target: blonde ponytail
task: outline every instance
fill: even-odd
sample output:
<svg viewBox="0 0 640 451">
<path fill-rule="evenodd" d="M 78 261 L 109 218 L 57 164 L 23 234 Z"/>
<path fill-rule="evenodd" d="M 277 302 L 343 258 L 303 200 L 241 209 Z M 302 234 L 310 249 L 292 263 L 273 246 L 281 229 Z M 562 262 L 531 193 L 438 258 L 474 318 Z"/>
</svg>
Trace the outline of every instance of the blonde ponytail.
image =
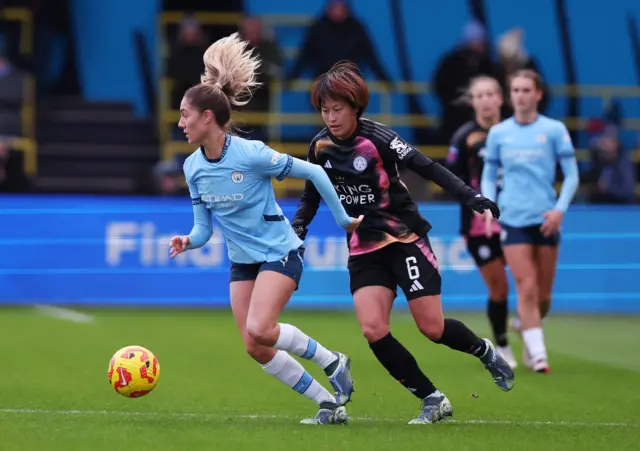
<svg viewBox="0 0 640 451">
<path fill-rule="evenodd" d="M 250 100 L 254 89 L 262 84 L 256 80 L 256 74 L 261 64 L 258 56 L 253 54 L 253 50 L 247 50 L 248 42 L 241 40 L 237 32 L 213 43 L 205 52 L 203 58 L 205 69 L 204 73 L 201 77 L 201 84 L 218 87 L 225 94 L 230 104 L 234 106 L 245 106 Z"/>
</svg>

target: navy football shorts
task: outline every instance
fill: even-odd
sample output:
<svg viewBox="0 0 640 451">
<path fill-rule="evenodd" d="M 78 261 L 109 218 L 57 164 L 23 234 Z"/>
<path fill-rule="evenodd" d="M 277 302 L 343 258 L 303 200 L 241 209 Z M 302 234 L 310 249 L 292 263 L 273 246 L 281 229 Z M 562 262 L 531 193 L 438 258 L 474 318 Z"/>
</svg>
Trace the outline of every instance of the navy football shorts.
<svg viewBox="0 0 640 451">
<path fill-rule="evenodd" d="M 230 270 L 230 282 L 240 281 L 255 280 L 260 272 L 265 271 L 273 271 L 284 275 L 293 279 L 296 283 L 296 290 L 298 286 L 303 272 L 303 257 L 304 249 L 300 248 L 291 251 L 285 258 L 277 261 L 246 264 L 238 263 L 232 263 Z"/>
<path fill-rule="evenodd" d="M 560 241 L 560 232 L 556 233 L 550 236 L 544 236 L 540 229 L 541 225 L 537 225 L 525 227 L 512 227 L 501 223 L 502 227 L 500 238 L 502 246 L 505 246 L 519 244 L 526 244 L 534 246 L 550 246 L 554 247 L 559 245 Z"/>
</svg>

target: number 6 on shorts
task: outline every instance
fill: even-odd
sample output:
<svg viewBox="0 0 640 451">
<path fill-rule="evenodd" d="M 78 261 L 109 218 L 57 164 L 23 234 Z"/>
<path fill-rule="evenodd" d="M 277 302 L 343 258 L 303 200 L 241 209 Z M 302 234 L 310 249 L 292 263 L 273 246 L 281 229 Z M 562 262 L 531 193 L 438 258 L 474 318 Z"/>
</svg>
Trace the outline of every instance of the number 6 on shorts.
<svg viewBox="0 0 640 451">
<path fill-rule="evenodd" d="M 416 257 L 412 256 L 410 256 L 405 259 L 409 279 L 411 280 L 415 280 L 419 278 L 420 276 L 419 269 L 417 265 L 417 261 Z"/>
</svg>

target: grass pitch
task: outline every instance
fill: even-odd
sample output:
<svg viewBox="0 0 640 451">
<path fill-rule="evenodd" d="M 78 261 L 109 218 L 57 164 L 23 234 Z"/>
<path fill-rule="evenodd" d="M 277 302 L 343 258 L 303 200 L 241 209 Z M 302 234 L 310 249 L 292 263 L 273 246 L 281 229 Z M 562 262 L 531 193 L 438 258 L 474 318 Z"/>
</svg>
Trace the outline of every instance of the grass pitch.
<svg viewBox="0 0 640 451">
<path fill-rule="evenodd" d="M 421 336 L 406 313 L 394 313 L 392 332 L 414 353 L 424 371 L 452 401 L 455 420 L 430 426 L 406 425 L 418 412 L 420 403 L 388 375 L 371 354 L 352 313 L 288 312 L 281 319 L 296 325 L 326 346 L 348 353 L 352 358 L 356 392 L 348 409 L 351 418 L 349 426 L 316 427 L 299 425 L 299 419 L 315 415 L 315 405 L 265 374 L 246 354 L 229 310 L 81 309 L 94 318 L 88 323 L 67 321 L 30 308 L 0 308 L 0 450 L 80 450 L 95 451 L 119 449 L 190 450 L 411 450 L 415 449 L 466 450 L 636 450 L 640 439 L 640 317 L 582 317 L 552 316 L 545 324 L 545 335 L 550 354 L 551 374 L 539 375 L 518 367 L 515 389 L 507 394 L 499 390 L 477 359 L 431 343 Z M 158 356 L 162 374 L 156 391 L 143 398 L 129 400 L 116 394 L 107 382 L 107 367 L 110 356 L 123 345 L 145 345 Z M 450 313 L 484 336 L 489 336 L 489 327 L 483 315 Z M 330 387 L 322 372 L 310 362 L 302 363 L 323 385 Z M 520 341 L 512 336 L 512 345 L 520 356 Z"/>
</svg>

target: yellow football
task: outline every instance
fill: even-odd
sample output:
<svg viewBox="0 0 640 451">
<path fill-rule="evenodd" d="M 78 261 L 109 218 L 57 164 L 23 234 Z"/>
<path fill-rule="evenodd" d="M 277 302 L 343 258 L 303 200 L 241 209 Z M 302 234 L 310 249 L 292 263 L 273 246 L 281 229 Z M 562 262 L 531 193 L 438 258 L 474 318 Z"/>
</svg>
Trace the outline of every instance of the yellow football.
<svg viewBox="0 0 640 451">
<path fill-rule="evenodd" d="M 139 346 L 127 346 L 117 351 L 113 356 L 110 361 L 108 369 L 108 377 L 110 385 L 114 388 L 116 392 L 123 396 L 133 398 L 137 398 L 148 394 L 155 388 L 158 382 L 160 374 L 160 368 L 158 360 L 154 354 L 146 348 Z"/>
</svg>

